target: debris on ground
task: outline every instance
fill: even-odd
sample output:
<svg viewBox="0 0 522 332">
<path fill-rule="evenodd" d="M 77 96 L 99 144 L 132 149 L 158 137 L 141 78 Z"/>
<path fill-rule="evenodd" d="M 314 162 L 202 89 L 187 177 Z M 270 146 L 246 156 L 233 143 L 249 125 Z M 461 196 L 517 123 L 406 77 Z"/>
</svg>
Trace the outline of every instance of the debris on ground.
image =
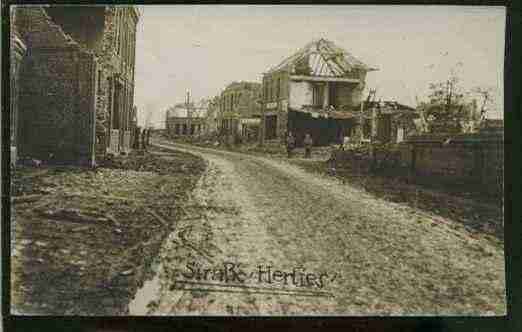
<svg viewBox="0 0 522 332">
<path fill-rule="evenodd" d="M 11 286 L 12 294 L 11 307 L 14 313 L 57 315 L 123 315 L 128 313 L 127 305 L 145 278 L 151 274 L 152 260 L 157 254 L 164 239 L 184 213 L 183 205 L 206 166 L 203 160 L 190 154 L 175 152 L 166 153 L 150 147 L 148 152 L 141 155 L 137 153 L 115 157 L 93 169 L 65 166 L 20 165 L 12 170 L 11 267 Z"/>
</svg>

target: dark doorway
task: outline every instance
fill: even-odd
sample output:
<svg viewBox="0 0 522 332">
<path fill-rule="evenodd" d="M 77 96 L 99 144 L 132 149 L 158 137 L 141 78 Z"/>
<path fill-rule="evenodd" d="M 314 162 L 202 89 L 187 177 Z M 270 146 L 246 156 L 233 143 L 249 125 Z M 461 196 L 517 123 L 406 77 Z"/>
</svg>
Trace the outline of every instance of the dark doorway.
<svg viewBox="0 0 522 332">
<path fill-rule="evenodd" d="M 352 125 L 351 120 L 345 119 L 338 119 L 318 117 L 313 117 L 309 114 L 303 112 L 289 111 L 288 126 L 288 130 L 293 132 L 299 147 L 303 145 L 304 138 L 307 133 L 311 135 L 315 146 L 324 146 L 332 143 L 337 144 L 341 143 L 343 138 L 350 130 Z"/>
<path fill-rule="evenodd" d="M 277 116 L 275 115 L 269 115 L 265 118 L 266 138 L 267 139 L 275 139 L 277 136 Z"/>
<path fill-rule="evenodd" d="M 329 96 L 328 101 L 329 99 L 329 105 L 331 105 L 335 108 L 337 108 L 337 96 L 336 91 L 337 93 L 337 87 L 335 82 L 329 82 L 329 89 L 328 94 L 329 92 Z"/>
<path fill-rule="evenodd" d="M 115 83 L 114 88 L 113 105 L 112 109 L 113 113 L 112 120 L 112 129 L 120 129 L 121 125 L 121 115 L 120 102 L 122 95 L 122 86 L 116 82 Z"/>
</svg>

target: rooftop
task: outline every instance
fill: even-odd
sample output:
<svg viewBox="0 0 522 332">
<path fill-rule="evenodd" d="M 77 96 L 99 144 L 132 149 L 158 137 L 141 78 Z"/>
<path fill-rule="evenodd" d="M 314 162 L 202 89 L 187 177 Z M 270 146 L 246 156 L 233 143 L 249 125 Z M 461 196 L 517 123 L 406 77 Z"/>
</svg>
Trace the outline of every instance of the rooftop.
<svg viewBox="0 0 522 332">
<path fill-rule="evenodd" d="M 292 73 L 296 73 L 296 67 L 300 67 L 307 66 L 310 72 L 309 75 L 316 76 L 343 77 L 354 70 L 370 71 L 379 70 L 365 64 L 343 49 L 339 47 L 332 42 L 322 38 L 311 42 L 276 66 L 270 69 L 268 73 L 275 72 L 281 70 L 288 70 Z"/>
</svg>

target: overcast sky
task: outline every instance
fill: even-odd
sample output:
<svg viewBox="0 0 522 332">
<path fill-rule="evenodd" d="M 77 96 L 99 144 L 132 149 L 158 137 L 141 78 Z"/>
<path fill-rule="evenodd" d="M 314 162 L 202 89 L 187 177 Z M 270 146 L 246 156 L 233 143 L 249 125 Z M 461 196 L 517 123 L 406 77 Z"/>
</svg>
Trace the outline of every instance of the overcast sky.
<svg viewBox="0 0 522 332">
<path fill-rule="evenodd" d="M 429 83 L 447 79 L 452 67 L 457 69 L 465 89 L 481 86 L 496 88 L 496 107 L 487 116 L 493 118 L 502 117 L 505 11 L 503 7 L 415 6 L 273 6 L 188 5 L 152 6 L 140 6 L 142 16 L 138 26 L 136 60 L 135 102 L 140 111 L 139 121 L 142 126 L 150 113 L 152 123 L 160 125 L 164 119 L 164 111 L 170 105 L 183 101 L 188 88 L 196 99 L 217 95 L 231 81 L 260 81 L 262 73 L 314 39 L 324 38 L 332 41 L 369 65 L 378 67 L 379 71 L 368 73 L 367 88 L 377 88 L 377 98 L 396 100 L 412 106 L 416 105 L 415 97 L 426 98 Z"/>
</svg>

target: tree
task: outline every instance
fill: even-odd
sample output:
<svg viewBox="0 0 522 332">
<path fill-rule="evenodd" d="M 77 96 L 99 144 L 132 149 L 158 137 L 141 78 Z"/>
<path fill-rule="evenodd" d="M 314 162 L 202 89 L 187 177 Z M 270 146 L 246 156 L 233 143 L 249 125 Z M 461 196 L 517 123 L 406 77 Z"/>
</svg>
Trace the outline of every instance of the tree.
<svg viewBox="0 0 522 332">
<path fill-rule="evenodd" d="M 429 87 L 430 91 L 429 100 L 424 106 L 425 117 L 428 123 L 429 131 L 434 132 L 460 132 L 462 129 L 461 123 L 466 117 L 466 103 L 464 99 L 464 93 L 459 85 L 460 81 L 453 69 L 450 77 L 444 82 L 432 83 Z"/>
<path fill-rule="evenodd" d="M 468 98 L 469 92 L 464 90 L 460 84 L 460 79 L 454 67 L 450 73 L 448 79 L 442 82 L 432 83 L 429 85 L 430 93 L 426 102 L 420 102 L 418 105 L 421 115 L 421 120 L 425 125 L 426 131 L 434 133 L 457 133 L 465 131 L 472 131 L 481 120 L 482 116 L 477 116 L 477 102 Z M 483 97 L 482 110 L 486 107 L 491 97 L 491 91 L 484 89 L 474 90 Z M 462 65 L 460 62 L 457 66 Z"/>
</svg>

